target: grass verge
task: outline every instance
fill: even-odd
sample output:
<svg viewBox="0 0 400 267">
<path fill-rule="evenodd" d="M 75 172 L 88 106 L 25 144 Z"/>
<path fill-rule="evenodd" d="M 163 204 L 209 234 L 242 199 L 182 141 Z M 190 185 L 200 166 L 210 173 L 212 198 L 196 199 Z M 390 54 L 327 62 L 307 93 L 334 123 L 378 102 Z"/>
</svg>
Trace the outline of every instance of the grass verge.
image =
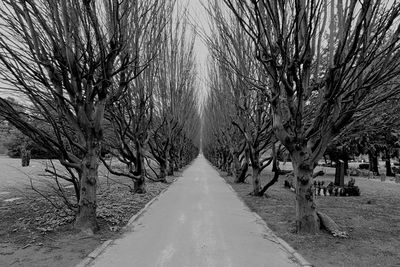
<svg viewBox="0 0 400 267">
<path fill-rule="evenodd" d="M 356 177 L 356 183 L 361 189 L 361 197 L 346 197 L 320 196 L 316 198 L 317 208 L 326 213 L 351 235 L 348 239 L 335 238 L 324 232 L 313 235 L 299 235 L 295 233 L 295 194 L 283 187 L 284 176 L 281 176 L 277 184 L 270 188 L 266 197 L 254 197 L 250 195 L 251 189 L 251 184 L 233 184 L 233 177 L 222 175 L 251 210 L 259 214 L 276 234 L 287 242 L 310 262 L 316 266 L 328 267 L 333 266 L 400 266 L 400 185 L 392 182 L 382 182 L 378 180 L 361 177 Z M 262 184 L 266 184 L 272 177 L 272 173 L 267 172 L 261 176 Z M 334 176 L 329 174 L 316 180 L 334 181 Z"/>
<path fill-rule="evenodd" d="M 101 230 L 93 236 L 84 236 L 72 228 L 73 216 L 67 216 L 62 218 L 56 215 L 56 210 L 45 200 L 29 189 L 23 189 L 7 188 L 7 195 L 0 195 L 0 249 L 0 266 L 74 266 L 78 263 L 103 242 L 108 239 L 113 239 L 119 236 L 121 230 L 127 223 L 131 217 L 139 211 L 152 199 L 162 192 L 169 184 L 147 181 L 147 193 L 142 195 L 132 194 L 129 188 L 119 183 L 107 181 L 102 179 L 98 191 L 98 219 Z M 20 199 L 9 202 L 3 200 L 16 197 Z M 124 179 L 115 177 L 113 181 Z M 168 177 L 168 181 L 172 181 L 172 177 Z M 129 183 L 125 178 L 124 183 Z"/>
</svg>

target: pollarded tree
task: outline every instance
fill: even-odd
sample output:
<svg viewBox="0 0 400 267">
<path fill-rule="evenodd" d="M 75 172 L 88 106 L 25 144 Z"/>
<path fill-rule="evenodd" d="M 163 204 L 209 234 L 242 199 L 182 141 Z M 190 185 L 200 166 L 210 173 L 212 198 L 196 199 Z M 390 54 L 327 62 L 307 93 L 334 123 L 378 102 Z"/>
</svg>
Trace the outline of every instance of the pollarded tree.
<svg viewBox="0 0 400 267">
<path fill-rule="evenodd" d="M 352 121 L 353 116 L 358 110 L 375 105 L 399 92 L 399 86 L 394 79 L 399 74 L 400 52 L 400 29 L 398 21 L 400 14 L 400 4 L 396 2 L 376 1 L 370 0 L 330 1 L 330 6 L 327 0 L 254 1 L 224 0 L 229 9 L 233 12 L 248 36 L 252 38 L 256 52 L 255 56 L 263 66 L 265 76 L 269 82 L 265 89 L 271 105 L 274 133 L 290 154 L 296 179 L 296 223 L 298 232 L 315 233 L 319 228 L 317 213 L 312 188 L 312 174 L 314 166 L 325 151 L 329 141 L 341 132 L 344 127 Z"/>
<path fill-rule="evenodd" d="M 181 164 L 179 154 L 183 153 L 180 146 L 186 139 L 185 135 L 190 134 L 186 131 L 191 131 L 192 127 L 198 128 L 200 124 L 196 125 L 191 124 L 191 120 L 198 121 L 198 111 L 196 88 L 196 70 L 194 48 L 195 34 L 188 31 L 189 24 L 186 15 L 169 21 L 163 34 L 164 39 L 157 62 L 158 70 L 155 76 L 154 95 L 153 94 L 154 110 L 152 124 L 152 129 L 149 144 L 150 150 L 154 158 L 158 163 L 160 168 L 159 179 L 165 181 L 166 175 L 173 175 L 173 173 Z M 186 10 L 180 11 L 178 7 L 176 11 L 181 14 L 186 14 Z"/>
<path fill-rule="evenodd" d="M 213 31 L 212 35 L 207 38 L 207 43 L 211 52 L 212 58 L 219 65 L 220 71 L 212 71 L 220 75 L 221 82 L 220 87 L 227 92 L 217 91 L 227 95 L 231 94 L 230 98 L 222 97 L 222 105 L 231 105 L 226 102 L 232 100 L 233 110 L 235 110 L 235 116 L 229 116 L 232 124 L 237 128 L 244 141 L 248 156 L 251 163 L 252 173 L 253 195 L 258 196 L 264 194 L 261 191 L 260 172 L 272 162 L 273 156 L 267 152 L 271 152 L 273 136 L 269 105 L 267 101 L 267 96 L 261 87 L 266 81 L 262 73 L 260 63 L 252 56 L 253 45 L 250 37 L 247 36 L 234 16 L 229 17 L 224 15 L 217 1 L 210 3 L 209 12 L 211 18 Z"/>
<path fill-rule="evenodd" d="M 202 121 L 203 148 L 205 156 L 216 166 L 222 170 L 235 174 L 235 181 L 240 182 L 244 182 L 248 168 L 248 155 L 245 143 L 238 128 L 232 125 L 232 118 L 236 118 L 237 114 L 235 108 L 233 92 L 229 90 L 229 81 L 227 78 L 225 69 L 216 62 L 209 61 L 208 80 L 209 93 L 203 108 Z"/>
<path fill-rule="evenodd" d="M 66 179 L 79 181 L 79 199 L 75 227 L 88 233 L 92 233 L 98 229 L 96 217 L 96 187 L 98 179 L 98 165 L 103 135 L 103 125 L 106 102 L 116 98 L 120 91 L 112 88 L 114 81 L 133 61 L 136 57 L 135 51 L 124 52 L 129 42 L 137 33 L 130 28 L 129 21 L 132 16 L 140 17 L 153 10 L 131 10 L 132 1 L 59 1 L 47 0 L 33 1 L 29 0 L 13 1 L 1 1 L 0 16 L 1 21 L 0 44 L 1 77 L 10 84 L 10 89 L 23 99 L 27 112 L 23 114 L 16 112 L 14 108 L 6 99 L 0 98 L 0 113 L 13 125 L 37 143 L 59 157 L 60 163 L 66 167 L 72 177 Z M 47 124 L 48 129 L 43 129 L 32 124 L 29 118 L 33 116 Z"/>
<path fill-rule="evenodd" d="M 102 157 L 102 162 L 112 174 L 122 176 L 129 177 L 134 182 L 134 192 L 139 193 L 146 193 L 145 181 L 146 169 L 145 163 L 146 151 L 150 135 L 151 125 L 153 119 L 154 101 L 153 101 L 156 84 L 156 78 L 160 70 L 159 61 L 163 46 L 166 41 L 163 37 L 172 15 L 175 3 L 175 1 L 143 1 L 132 3 L 131 8 L 138 15 L 140 10 L 151 10 L 153 11 L 144 13 L 140 16 L 132 16 L 129 21 L 131 29 L 136 33 L 127 45 L 127 49 L 125 52 L 129 55 L 136 55 L 131 65 L 123 71 L 117 80 L 114 90 L 122 91 L 115 100 L 108 103 L 106 114 L 107 120 L 112 126 L 112 131 L 106 145 L 110 148 L 110 153 L 127 166 L 127 171 L 122 171 L 116 168 Z"/>
<path fill-rule="evenodd" d="M 243 183 L 247 176 L 250 158 L 250 153 L 248 145 L 243 135 L 244 131 L 248 129 L 250 93 L 246 89 L 250 86 L 246 79 L 245 75 L 250 72 L 248 68 L 254 61 L 245 61 L 248 59 L 247 54 L 243 48 L 247 45 L 245 38 L 241 38 L 231 45 L 231 33 L 241 29 L 238 24 L 228 20 L 224 15 L 217 2 L 209 3 L 208 11 L 210 18 L 211 35 L 204 37 L 211 54 L 208 73 L 209 87 L 211 92 L 208 96 L 205 108 L 205 112 L 207 120 L 204 124 L 205 130 L 212 130 L 215 134 L 204 136 L 205 144 L 216 141 L 220 144 L 217 146 L 210 146 L 209 149 L 214 150 L 219 159 L 218 167 L 230 174 L 234 172 L 235 178 L 235 182 Z M 213 138 L 209 140 L 206 138 Z"/>
</svg>

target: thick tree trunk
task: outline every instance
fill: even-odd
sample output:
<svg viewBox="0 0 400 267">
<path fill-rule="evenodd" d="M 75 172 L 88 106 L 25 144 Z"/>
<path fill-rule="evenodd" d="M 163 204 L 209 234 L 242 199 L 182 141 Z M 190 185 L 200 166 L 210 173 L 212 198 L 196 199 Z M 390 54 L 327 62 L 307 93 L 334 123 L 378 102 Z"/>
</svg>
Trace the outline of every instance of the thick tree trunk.
<svg viewBox="0 0 400 267">
<path fill-rule="evenodd" d="M 245 148 L 245 154 L 243 159 L 244 161 L 241 165 L 241 167 L 240 172 L 238 177 L 237 175 L 234 182 L 237 183 L 244 183 L 246 179 L 246 177 L 249 165 L 250 156 L 249 155 L 250 152 L 248 148 Z"/>
<path fill-rule="evenodd" d="M 346 175 L 348 174 L 349 164 L 349 160 L 347 156 L 343 161 L 344 163 L 344 174 Z"/>
<path fill-rule="evenodd" d="M 371 153 L 369 153 L 370 171 L 371 171 L 375 174 L 373 175 L 379 175 L 379 170 L 378 157 L 375 155 Z"/>
<path fill-rule="evenodd" d="M 142 194 L 146 193 L 146 188 L 144 168 L 144 160 L 142 148 L 140 147 L 137 154 L 138 159 L 140 162 L 138 172 L 138 178 L 134 180 L 134 192 L 138 194 Z M 140 153 L 139 151 L 140 149 Z"/>
<path fill-rule="evenodd" d="M 165 161 L 163 162 L 161 162 L 160 165 L 160 174 L 159 172 L 160 181 L 164 182 L 165 180 L 166 182 L 166 166 L 167 168 L 166 163 Z"/>
<path fill-rule="evenodd" d="M 134 184 L 134 192 L 138 194 L 142 194 L 146 193 L 146 186 L 145 179 L 144 175 L 142 175 L 137 179 L 135 179 Z"/>
<path fill-rule="evenodd" d="M 313 180 L 313 163 L 309 162 L 308 158 L 307 158 L 309 154 L 306 148 L 301 149 L 303 150 L 297 152 L 291 157 L 295 176 L 296 180 L 296 227 L 298 233 L 309 233 L 314 234 L 318 231 L 319 227 L 319 223 L 318 218 L 316 211 L 316 205 L 314 202 L 314 196 L 312 178 Z"/>
<path fill-rule="evenodd" d="M 240 170 L 239 171 L 238 175 L 236 175 L 234 182 L 237 183 L 244 183 L 246 178 L 246 176 L 248 169 L 249 165 L 247 159 L 242 165 Z"/>
<path fill-rule="evenodd" d="M 386 176 L 393 176 L 391 177 L 395 176 L 392 170 L 391 165 L 391 159 L 390 154 L 388 149 L 386 149 L 385 154 L 385 162 L 386 172 Z"/>
<path fill-rule="evenodd" d="M 174 174 L 174 164 L 173 160 L 169 159 L 168 162 L 167 169 L 167 173 L 169 176 L 173 176 Z"/>
<path fill-rule="evenodd" d="M 97 204 L 96 199 L 96 191 L 98 175 L 98 162 L 100 150 L 100 142 L 91 140 L 87 142 L 89 144 L 88 148 L 87 153 L 84 157 L 82 163 L 82 169 L 80 175 L 80 199 L 78 205 L 78 211 L 75 222 L 75 228 L 81 230 L 81 231 L 91 235 L 96 232 L 99 228 L 96 217 L 96 208 Z"/>
<path fill-rule="evenodd" d="M 252 192 L 254 196 L 259 196 L 261 190 L 260 179 L 260 169 L 258 165 L 256 164 L 252 164 L 252 180 L 253 192 Z"/>
</svg>

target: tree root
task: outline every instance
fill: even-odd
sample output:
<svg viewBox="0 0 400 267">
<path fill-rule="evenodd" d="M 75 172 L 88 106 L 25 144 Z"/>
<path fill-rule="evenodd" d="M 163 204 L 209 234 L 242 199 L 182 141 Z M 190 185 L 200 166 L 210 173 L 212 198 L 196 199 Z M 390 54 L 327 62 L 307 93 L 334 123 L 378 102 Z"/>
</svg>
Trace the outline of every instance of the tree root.
<svg viewBox="0 0 400 267">
<path fill-rule="evenodd" d="M 320 221 L 321 228 L 327 229 L 326 230 L 335 237 L 344 238 L 348 238 L 349 236 L 347 232 L 340 229 L 340 227 L 327 215 L 321 212 L 319 212 L 317 210 L 318 219 L 319 217 Z"/>
</svg>

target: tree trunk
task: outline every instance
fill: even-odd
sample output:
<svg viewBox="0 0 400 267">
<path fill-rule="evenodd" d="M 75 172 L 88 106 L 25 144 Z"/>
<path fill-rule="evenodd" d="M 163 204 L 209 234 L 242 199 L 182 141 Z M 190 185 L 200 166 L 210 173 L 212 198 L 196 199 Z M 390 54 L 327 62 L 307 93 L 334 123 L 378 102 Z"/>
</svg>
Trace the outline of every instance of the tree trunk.
<svg viewBox="0 0 400 267">
<path fill-rule="evenodd" d="M 296 180 L 296 227 L 298 233 L 309 233 L 314 234 L 318 231 L 319 227 L 319 223 L 318 218 L 316 211 L 316 205 L 314 202 L 314 196 L 312 178 L 313 180 L 313 163 L 309 162 L 308 157 L 309 153 L 308 153 L 306 148 L 302 148 L 300 151 L 296 151 L 292 157 L 291 155 L 294 173 Z"/>
<path fill-rule="evenodd" d="M 234 172 L 235 172 L 234 159 L 234 151 L 233 147 L 230 147 L 228 154 L 227 171 L 227 175 L 229 176 L 233 176 Z"/>
<path fill-rule="evenodd" d="M 227 160 L 226 153 L 224 152 L 222 152 L 222 156 L 221 167 L 220 169 L 223 171 L 226 171 L 227 170 L 226 167 Z"/>
<path fill-rule="evenodd" d="M 227 176 L 232 176 L 233 174 L 233 172 L 231 166 L 228 166 L 227 171 Z"/>
<path fill-rule="evenodd" d="M 145 179 L 144 175 L 140 175 L 140 177 L 134 180 L 134 192 L 138 194 L 142 194 L 146 193 L 146 186 Z"/>
<path fill-rule="evenodd" d="M 389 149 L 386 149 L 385 154 L 385 162 L 386 172 L 386 176 L 391 176 L 391 177 L 395 176 L 392 170 L 391 165 L 391 159 L 389 151 Z"/>
<path fill-rule="evenodd" d="M 25 142 L 20 149 L 21 153 L 21 165 L 22 167 L 26 167 L 30 165 L 30 158 L 31 154 L 29 149 L 27 149 L 27 145 Z"/>
<path fill-rule="evenodd" d="M 134 180 L 134 192 L 138 194 L 142 194 L 146 193 L 145 178 L 144 162 L 143 151 L 140 145 L 138 145 L 138 154 L 137 152 L 138 161 L 140 161 L 138 168 L 138 178 Z"/>
<path fill-rule="evenodd" d="M 173 161 L 173 168 L 174 172 L 179 171 L 179 159 L 178 159 L 175 157 Z"/>
<path fill-rule="evenodd" d="M 344 174 L 346 175 L 348 174 L 349 164 L 349 160 L 347 156 L 344 160 L 343 158 L 344 166 Z"/>
<path fill-rule="evenodd" d="M 162 182 L 166 182 L 166 162 L 164 161 L 165 162 L 161 162 L 160 165 L 160 172 L 159 177 L 160 175 L 160 181 Z"/>
<path fill-rule="evenodd" d="M 260 194 L 261 189 L 260 180 L 260 169 L 258 165 L 253 163 L 252 166 L 252 176 L 253 194 L 255 196 L 259 196 Z"/>
<path fill-rule="evenodd" d="M 168 162 L 167 173 L 169 176 L 173 176 L 174 174 L 174 164 L 173 160 L 170 160 L 169 158 Z"/>
<path fill-rule="evenodd" d="M 244 183 L 246 178 L 247 170 L 248 172 L 248 167 L 249 165 L 247 159 L 242 165 L 240 171 L 239 170 L 239 175 L 236 175 L 235 180 L 234 182 L 237 183 Z"/>
<path fill-rule="evenodd" d="M 374 174 L 375 175 L 379 175 L 379 170 L 378 157 L 375 155 L 371 153 L 369 153 L 370 169 Z"/>
<path fill-rule="evenodd" d="M 267 183 L 262 189 L 259 194 L 259 196 L 263 196 L 269 188 L 277 182 L 280 174 L 280 170 L 276 170 L 275 172 L 274 170 L 274 175 L 270 182 Z"/>
<path fill-rule="evenodd" d="M 281 170 L 279 169 L 278 164 L 279 164 L 277 159 L 275 147 L 275 143 L 274 142 L 272 149 L 274 158 L 273 161 L 272 171 L 274 174 L 273 178 L 263 187 L 259 194 L 261 196 L 263 196 L 268 189 L 277 182 L 280 174 L 281 174 Z"/>
<path fill-rule="evenodd" d="M 89 140 L 87 153 L 84 157 L 82 163 L 82 169 L 80 175 L 80 199 L 78 205 L 78 211 L 75 222 L 75 228 L 80 230 L 90 235 L 96 232 L 99 228 L 96 217 L 96 191 L 98 175 L 98 162 L 100 150 L 100 143 L 97 141 Z"/>
</svg>

